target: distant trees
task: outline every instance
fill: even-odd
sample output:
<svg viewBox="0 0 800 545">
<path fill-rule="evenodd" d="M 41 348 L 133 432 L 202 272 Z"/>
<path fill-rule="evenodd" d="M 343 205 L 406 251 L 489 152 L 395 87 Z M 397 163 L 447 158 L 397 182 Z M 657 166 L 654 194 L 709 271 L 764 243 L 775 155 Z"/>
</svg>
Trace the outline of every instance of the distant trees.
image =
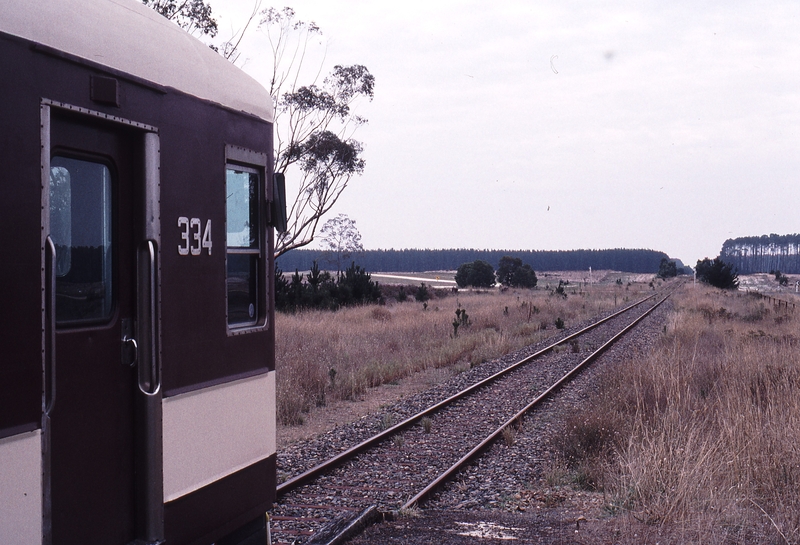
<svg viewBox="0 0 800 545">
<path fill-rule="evenodd" d="M 660 278 L 666 279 L 667 278 L 676 277 L 678 273 L 677 268 L 676 262 L 671 260 L 667 258 L 662 258 L 657 275 Z"/>
<path fill-rule="evenodd" d="M 455 277 L 455 281 L 459 287 L 465 287 L 469 286 L 481 288 L 488 288 L 495 285 L 495 276 L 494 269 L 487 261 L 477 260 L 476 261 L 460 265 L 457 270 Z"/>
<path fill-rule="evenodd" d="M 521 259 L 509 256 L 503 256 L 499 262 L 497 273 L 497 279 L 499 283 L 505 286 L 511 287 L 534 288 L 537 284 L 537 277 L 535 271 L 527 264 L 523 264 Z"/>
<path fill-rule="evenodd" d="M 697 261 L 696 270 L 697 279 L 721 289 L 738 289 L 739 284 L 738 279 L 738 275 L 731 265 L 722 261 L 719 257 L 712 260 L 707 258 Z"/>
<path fill-rule="evenodd" d="M 479 260 L 496 265 L 502 257 L 507 256 L 520 259 L 525 263 L 535 264 L 537 274 L 546 271 L 601 269 L 654 274 L 658 272 L 661 260 L 668 257 L 666 253 L 652 250 L 640 249 L 574 250 L 556 251 L 449 249 L 387 249 L 383 250 L 367 250 L 359 254 L 358 262 L 369 271 L 413 272 L 455 270 L 462 264 Z M 278 257 L 279 265 L 285 270 L 309 270 L 312 261 L 321 259 L 322 252 L 318 250 L 297 249 Z"/>
<path fill-rule="evenodd" d="M 719 257 L 727 263 L 731 264 L 740 274 L 763 273 L 775 270 L 779 270 L 785 273 L 796 274 L 800 273 L 800 234 L 789 234 L 785 235 L 772 234 L 768 235 L 741 237 L 724 241 Z"/>
</svg>

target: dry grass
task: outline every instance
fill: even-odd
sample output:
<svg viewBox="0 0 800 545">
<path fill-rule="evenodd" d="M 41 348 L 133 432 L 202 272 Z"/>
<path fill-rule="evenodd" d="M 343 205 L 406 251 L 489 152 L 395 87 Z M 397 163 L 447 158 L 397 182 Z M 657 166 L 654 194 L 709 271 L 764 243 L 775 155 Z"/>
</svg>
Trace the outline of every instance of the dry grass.
<svg viewBox="0 0 800 545">
<path fill-rule="evenodd" d="M 630 359 L 609 379 L 592 407 L 571 419 L 561 450 L 573 470 L 588 476 L 586 484 L 604 490 L 611 512 L 619 513 L 629 521 L 630 534 L 619 542 L 637 543 L 648 531 L 666 543 L 800 543 L 800 352 L 799 319 L 786 309 L 777 310 L 751 295 L 688 287 L 675 300 L 675 311 L 655 352 Z"/>
<path fill-rule="evenodd" d="M 345 309 L 336 312 L 310 311 L 293 314 L 280 314 L 276 317 L 278 418 L 282 424 L 297 425 L 303 423 L 304 413 L 331 400 L 359 399 L 368 388 L 396 381 L 415 372 L 431 368 L 451 367 L 455 370 L 487 361 L 555 334 L 555 321 L 561 317 L 567 327 L 611 308 L 639 298 L 651 288 L 646 284 L 634 284 L 628 287 L 612 284 L 587 288 L 571 284 L 567 299 L 552 295 L 544 290 L 509 290 L 503 293 L 493 291 L 480 293 L 466 292 L 429 301 L 427 310 L 418 302 L 395 303 L 384 306 L 368 306 Z M 468 312 L 470 326 L 460 326 L 455 337 L 452 324 L 458 307 Z"/>
</svg>

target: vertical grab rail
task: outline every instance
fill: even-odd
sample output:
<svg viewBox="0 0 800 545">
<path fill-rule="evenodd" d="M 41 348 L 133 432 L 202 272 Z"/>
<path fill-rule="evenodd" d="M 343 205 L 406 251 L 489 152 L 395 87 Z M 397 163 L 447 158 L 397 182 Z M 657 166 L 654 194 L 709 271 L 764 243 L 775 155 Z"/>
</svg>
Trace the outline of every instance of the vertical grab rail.
<svg viewBox="0 0 800 545">
<path fill-rule="evenodd" d="M 146 395 L 153 395 L 159 391 L 161 383 L 160 371 L 157 358 L 158 350 L 157 345 L 158 341 L 157 330 L 157 286 L 156 263 L 156 252 L 155 243 L 151 240 L 147 240 L 143 249 L 144 261 L 141 265 L 141 273 L 145 277 L 143 299 L 141 308 L 146 310 L 141 320 L 144 338 L 142 343 L 144 350 L 143 357 L 138 368 L 138 385 L 142 393 Z"/>
<path fill-rule="evenodd" d="M 44 389 L 45 395 L 44 413 L 49 417 L 52 412 L 56 398 L 56 312 L 55 308 L 56 300 L 56 248 L 52 238 L 49 234 L 45 242 L 45 273 L 46 279 L 45 283 L 46 295 L 45 313 L 46 367 L 44 377 L 46 384 Z"/>
</svg>

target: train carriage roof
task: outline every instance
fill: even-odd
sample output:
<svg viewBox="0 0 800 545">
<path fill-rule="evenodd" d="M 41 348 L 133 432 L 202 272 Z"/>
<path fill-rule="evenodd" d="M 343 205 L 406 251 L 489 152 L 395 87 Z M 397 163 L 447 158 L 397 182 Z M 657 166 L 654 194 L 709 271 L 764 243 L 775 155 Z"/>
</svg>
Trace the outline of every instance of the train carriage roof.
<svg viewBox="0 0 800 545">
<path fill-rule="evenodd" d="M 147 81 L 217 103 L 234 110 L 249 113 L 270 122 L 274 120 L 272 100 L 268 92 L 256 81 L 204 44 L 137 0 L 0 0 L 0 32 L 26 39 L 137 77 Z"/>
</svg>

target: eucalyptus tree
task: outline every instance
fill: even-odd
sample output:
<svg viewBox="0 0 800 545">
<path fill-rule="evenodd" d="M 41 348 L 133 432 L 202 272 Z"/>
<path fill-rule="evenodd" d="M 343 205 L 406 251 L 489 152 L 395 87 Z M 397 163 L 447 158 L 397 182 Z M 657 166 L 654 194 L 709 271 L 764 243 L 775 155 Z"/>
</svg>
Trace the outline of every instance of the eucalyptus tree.
<svg viewBox="0 0 800 545">
<path fill-rule="evenodd" d="M 335 217 L 327 220 L 321 228 L 320 233 L 327 260 L 337 265 L 337 271 L 341 272 L 343 263 L 351 257 L 354 253 L 363 252 L 364 248 L 361 242 L 361 236 L 355 224 L 356 222 L 344 214 L 339 214 Z"/>
<path fill-rule="evenodd" d="M 292 8 L 260 10 L 261 0 L 254 0 L 253 12 L 242 27 L 227 41 L 211 47 L 234 63 L 239 59 L 241 40 L 258 16 L 258 30 L 266 34 L 271 50 L 267 55 L 272 68 L 268 87 L 275 111 L 275 172 L 287 175 L 287 207 L 288 229 L 277 237 L 274 253 L 276 257 L 292 249 L 305 246 L 312 242 L 322 217 L 331 210 L 353 177 L 364 173 L 363 144 L 353 138 L 354 131 L 368 121 L 353 110 L 358 101 L 373 99 L 375 78 L 364 65 L 335 65 L 329 74 L 323 77 L 321 64 L 308 81 L 301 83 L 308 70 L 302 70 L 310 55 L 310 48 L 320 44 L 321 29 L 314 23 L 299 20 Z M 210 5 L 203 0 L 141 0 L 146 4 L 191 33 L 212 38 L 217 35 L 218 25 L 212 14 Z"/>
<path fill-rule="evenodd" d="M 373 99 L 375 78 L 364 65 L 336 65 L 330 73 L 319 81 L 319 76 L 308 84 L 300 85 L 301 71 L 311 46 L 322 33 L 315 23 L 298 20 L 293 9 L 287 7 L 280 10 L 270 8 L 263 11 L 259 29 L 267 34 L 272 50 L 272 73 L 269 90 L 274 102 L 276 117 L 275 171 L 285 173 L 288 181 L 294 183 L 294 198 L 287 211 L 289 229 L 277 237 L 275 256 L 308 244 L 313 240 L 321 218 L 333 207 L 352 178 L 363 173 L 365 166 L 362 143 L 352 138 L 353 132 L 368 121 L 353 110 L 355 102 Z"/>
<path fill-rule="evenodd" d="M 218 34 L 218 25 L 216 19 L 212 17 L 212 10 L 209 4 L 201 0 L 142 0 L 144 4 L 153 9 L 166 18 L 172 21 L 192 35 L 200 34 L 213 38 Z"/>
</svg>

